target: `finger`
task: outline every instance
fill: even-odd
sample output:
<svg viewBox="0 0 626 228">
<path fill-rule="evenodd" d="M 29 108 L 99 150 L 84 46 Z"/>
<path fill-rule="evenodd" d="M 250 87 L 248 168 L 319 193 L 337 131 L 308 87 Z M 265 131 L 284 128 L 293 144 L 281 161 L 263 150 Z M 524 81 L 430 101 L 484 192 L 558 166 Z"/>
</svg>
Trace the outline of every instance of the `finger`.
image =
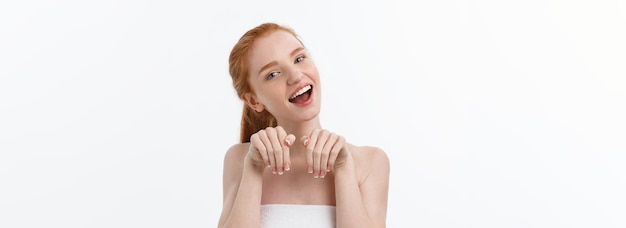
<svg viewBox="0 0 626 228">
<path fill-rule="evenodd" d="M 326 173 L 330 171 L 329 166 L 329 157 L 331 153 L 332 149 L 336 142 L 339 136 L 333 133 L 329 133 L 327 138 L 329 139 L 325 142 L 325 143 L 322 150 L 320 164 L 320 177 L 324 178 L 326 174 Z"/>
<path fill-rule="evenodd" d="M 315 159 L 314 150 L 317 143 L 319 134 L 321 130 L 320 129 L 316 129 L 311 132 L 310 136 L 303 138 L 303 144 L 306 144 L 307 160 L 307 172 L 315 175 L 316 174 L 314 170 L 315 164 Z"/>
<path fill-rule="evenodd" d="M 312 153 L 313 149 L 313 145 L 311 145 L 311 138 L 308 136 L 303 136 L 301 139 L 301 141 L 304 146 L 306 150 L 306 154 L 307 170 L 308 173 L 313 173 L 313 167 L 312 169 L 313 161 L 313 155 Z"/>
<path fill-rule="evenodd" d="M 256 153 L 260 154 L 266 167 L 269 167 L 270 165 L 267 154 L 267 152 L 264 147 L 262 142 L 258 134 L 253 134 L 250 139 L 251 144 Z"/>
<path fill-rule="evenodd" d="M 285 144 L 289 146 L 293 145 L 294 142 L 296 137 L 294 136 L 296 135 L 290 134 L 286 136 L 285 139 Z"/>
<path fill-rule="evenodd" d="M 283 161 L 282 144 L 280 139 L 279 141 L 279 131 L 275 128 L 268 127 L 266 130 L 268 134 L 267 135 L 270 141 L 272 150 L 273 150 L 275 162 L 276 172 L 280 175 L 284 174 L 283 173 Z"/>
<path fill-rule="evenodd" d="M 313 152 L 313 164 L 314 178 L 321 176 L 322 169 L 321 165 L 322 161 L 321 162 L 322 157 L 323 149 L 328 139 L 328 131 L 324 130 L 319 132 L 315 141 Z M 314 136 L 313 135 L 312 139 L 316 137 Z M 325 171 L 325 166 L 324 169 Z"/>
<path fill-rule="evenodd" d="M 301 136 L 301 141 L 303 145 L 304 146 L 306 147 L 310 142 L 310 137 L 308 136 L 303 136 L 302 138 Z"/>
<path fill-rule="evenodd" d="M 331 150 L 331 152 L 329 156 L 328 166 L 327 168 L 328 172 L 334 170 L 334 166 L 337 158 L 339 154 L 345 145 L 345 140 L 342 136 L 338 136 L 337 141 L 333 146 Z"/>
<path fill-rule="evenodd" d="M 289 134 L 289 135 L 285 137 L 285 145 L 283 146 L 283 150 L 284 156 L 283 154 L 285 165 L 284 167 L 285 171 L 289 171 L 291 167 L 290 154 L 290 147 L 293 143 L 295 140 L 295 135 L 291 134 Z"/>
<path fill-rule="evenodd" d="M 284 171 L 284 140 L 286 136 L 285 130 L 282 127 L 278 126 L 274 128 L 274 131 L 270 138 L 272 142 L 272 144 L 275 150 L 276 163 L 277 167 L 277 171 L 279 175 L 282 175 Z"/>
<path fill-rule="evenodd" d="M 273 173 L 275 174 L 277 170 L 276 171 L 275 157 L 273 147 L 271 146 L 271 142 L 269 138 L 268 137 L 266 130 L 263 130 L 259 131 L 259 137 L 261 140 L 266 151 L 267 151 L 268 161 L 269 161 L 272 172 Z"/>
</svg>

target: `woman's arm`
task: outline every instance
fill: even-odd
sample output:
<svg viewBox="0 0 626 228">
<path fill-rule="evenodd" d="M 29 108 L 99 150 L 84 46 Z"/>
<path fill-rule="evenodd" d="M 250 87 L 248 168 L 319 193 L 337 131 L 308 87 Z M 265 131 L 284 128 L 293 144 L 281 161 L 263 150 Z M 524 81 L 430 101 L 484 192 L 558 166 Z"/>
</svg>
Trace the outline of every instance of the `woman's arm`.
<svg viewBox="0 0 626 228">
<path fill-rule="evenodd" d="M 386 218 L 390 167 L 388 158 L 384 151 L 380 149 L 371 147 L 365 147 L 357 152 L 348 153 L 345 164 L 335 168 L 335 186 L 336 202 L 337 224 L 337 228 L 357 227 L 361 228 L 368 227 L 386 227 Z M 362 174 L 357 176 L 357 169 Z"/>
<path fill-rule="evenodd" d="M 227 151 L 224 161 L 223 184 L 223 208 L 218 227 L 260 227 L 260 209 L 262 189 L 262 179 L 263 167 L 256 167 L 252 165 L 247 153 L 250 144 L 239 144 L 232 147 Z"/>
<path fill-rule="evenodd" d="M 247 228 L 260 226 L 260 208 L 262 195 L 263 173 L 265 168 L 268 167 L 274 171 L 283 172 L 283 163 L 289 163 L 289 148 L 295 140 L 295 136 L 291 134 L 287 134 L 283 128 L 279 126 L 277 128 L 269 127 L 259 131 L 250 137 L 250 143 L 239 144 L 232 147 L 227 151 L 224 162 L 224 173 L 223 180 L 224 192 L 223 211 L 219 222 L 218 227 L 243 227 Z"/>
<path fill-rule="evenodd" d="M 389 176 L 389 159 L 383 150 L 373 147 L 356 147 L 347 143 L 343 137 L 327 130 L 317 129 L 311 132 L 310 136 L 305 136 L 300 139 L 306 148 L 308 169 L 316 177 L 323 177 L 329 172 L 335 172 L 335 191 L 337 223 L 338 228 L 356 227 L 361 228 L 386 226 L 386 216 Z"/>
</svg>

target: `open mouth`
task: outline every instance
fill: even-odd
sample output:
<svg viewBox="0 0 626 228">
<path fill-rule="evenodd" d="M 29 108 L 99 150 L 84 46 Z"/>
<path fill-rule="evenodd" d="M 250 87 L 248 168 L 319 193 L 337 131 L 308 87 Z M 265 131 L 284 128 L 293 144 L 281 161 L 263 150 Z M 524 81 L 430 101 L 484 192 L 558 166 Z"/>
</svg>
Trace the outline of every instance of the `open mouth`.
<svg viewBox="0 0 626 228">
<path fill-rule="evenodd" d="M 296 92 L 293 96 L 289 98 L 289 102 L 293 103 L 297 103 L 308 100 L 311 94 L 312 90 L 312 85 L 307 85 Z"/>
</svg>

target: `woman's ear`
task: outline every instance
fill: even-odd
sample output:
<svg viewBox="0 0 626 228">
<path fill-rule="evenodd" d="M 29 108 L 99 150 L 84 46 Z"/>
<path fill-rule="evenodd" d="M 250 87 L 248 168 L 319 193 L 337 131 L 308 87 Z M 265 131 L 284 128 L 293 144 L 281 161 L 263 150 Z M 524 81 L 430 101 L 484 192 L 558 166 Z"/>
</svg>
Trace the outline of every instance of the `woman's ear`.
<svg viewBox="0 0 626 228">
<path fill-rule="evenodd" d="M 258 112 L 262 112 L 264 109 L 264 108 L 263 104 L 259 103 L 258 100 L 254 94 L 248 93 L 246 93 L 242 95 L 242 99 L 249 107 Z"/>
</svg>

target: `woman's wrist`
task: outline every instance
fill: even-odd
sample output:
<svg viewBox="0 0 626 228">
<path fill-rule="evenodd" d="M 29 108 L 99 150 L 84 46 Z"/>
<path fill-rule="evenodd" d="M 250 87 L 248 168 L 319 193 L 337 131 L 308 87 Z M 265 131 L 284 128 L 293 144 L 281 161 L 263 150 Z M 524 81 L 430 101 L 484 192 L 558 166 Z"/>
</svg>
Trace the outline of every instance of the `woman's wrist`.
<svg viewBox="0 0 626 228">
<path fill-rule="evenodd" d="M 341 162 L 335 164 L 333 172 L 337 173 L 335 174 L 348 173 L 354 173 L 355 167 L 353 159 L 350 157 L 348 157 L 348 158 Z"/>
<path fill-rule="evenodd" d="M 244 172 L 248 171 L 260 174 L 261 176 L 264 171 L 265 167 L 265 166 L 257 164 L 259 163 L 252 160 L 252 159 L 246 156 L 246 157 L 244 160 L 244 167 L 243 165 Z"/>
</svg>

